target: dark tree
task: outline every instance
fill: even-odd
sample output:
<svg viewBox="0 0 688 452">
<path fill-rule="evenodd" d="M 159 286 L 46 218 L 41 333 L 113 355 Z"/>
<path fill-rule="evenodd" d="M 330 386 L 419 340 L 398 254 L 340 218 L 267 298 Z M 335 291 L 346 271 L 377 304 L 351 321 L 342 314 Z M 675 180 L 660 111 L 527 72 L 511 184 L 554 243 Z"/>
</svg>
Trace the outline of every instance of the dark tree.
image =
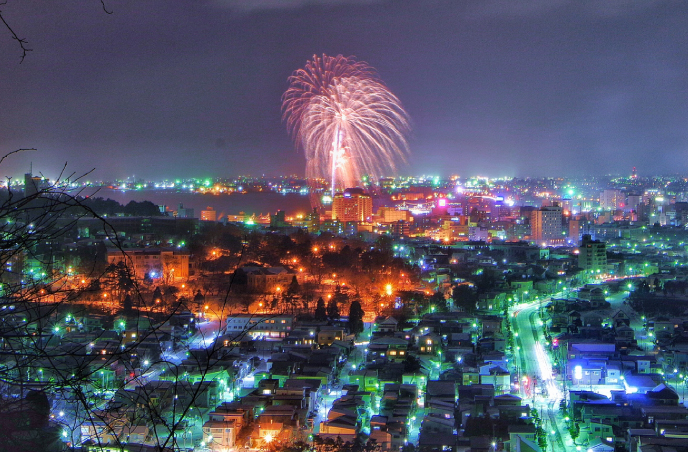
<svg viewBox="0 0 688 452">
<path fill-rule="evenodd" d="M 462 311 L 470 313 L 474 312 L 476 308 L 476 303 L 478 299 L 477 294 L 473 288 L 467 284 L 462 284 L 455 286 L 452 290 L 452 297 L 455 306 L 459 307 Z"/>
<path fill-rule="evenodd" d="M 338 306 L 344 304 L 348 303 L 349 297 L 347 293 L 343 292 L 342 293 L 341 287 L 338 283 L 335 288 L 334 293 L 332 299 Z"/>
<path fill-rule="evenodd" d="M 355 298 L 352 302 L 350 306 L 348 323 L 350 332 L 356 335 L 361 334 L 364 330 L 364 326 L 363 317 L 365 313 L 362 308 L 359 300 Z"/>
<path fill-rule="evenodd" d="M 317 301 L 316 305 L 316 309 L 314 315 L 315 320 L 318 321 L 327 321 L 328 314 L 327 311 L 325 303 L 322 297 L 320 297 Z"/>
<path fill-rule="evenodd" d="M 404 373 L 415 373 L 421 371 L 422 365 L 419 359 L 411 355 L 406 354 L 408 355 L 403 362 L 404 366 Z"/>
<path fill-rule="evenodd" d="M 301 290 L 296 276 L 294 275 L 290 284 L 288 288 L 287 289 L 287 294 L 291 296 L 296 296 L 300 294 Z"/>
<path fill-rule="evenodd" d="M 435 307 L 437 311 L 443 312 L 447 312 L 447 305 L 446 300 L 443 294 L 439 291 L 434 293 L 431 297 L 429 301 L 431 305 Z"/>
<path fill-rule="evenodd" d="M 124 299 L 123 302 L 123 313 L 126 315 L 131 315 L 133 312 L 133 302 L 132 298 L 130 294 L 127 294 Z"/>
<path fill-rule="evenodd" d="M 161 303 L 163 299 L 163 295 L 161 290 L 160 287 L 156 287 L 153 293 L 152 300 L 153 304 L 159 304 Z"/>
<path fill-rule="evenodd" d="M 328 301 L 327 308 L 327 317 L 331 320 L 338 320 L 340 317 L 340 312 L 339 307 L 335 299 L 335 297 L 333 297 Z"/>
</svg>

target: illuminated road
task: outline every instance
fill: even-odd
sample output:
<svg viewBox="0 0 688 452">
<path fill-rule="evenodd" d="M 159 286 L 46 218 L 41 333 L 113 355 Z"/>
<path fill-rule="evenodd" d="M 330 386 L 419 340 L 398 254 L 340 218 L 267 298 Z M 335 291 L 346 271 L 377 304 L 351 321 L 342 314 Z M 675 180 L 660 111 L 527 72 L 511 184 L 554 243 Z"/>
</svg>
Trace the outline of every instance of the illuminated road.
<svg viewBox="0 0 688 452">
<path fill-rule="evenodd" d="M 551 359 L 544 346 L 546 340 L 542 332 L 542 323 L 538 314 L 539 301 L 514 306 L 511 310 L 511 317 L 515 348 L 514 356 L 518 370 L 519 382 L 523 399 L 532 399 L 532 405 L 540 411 L 543 422 L 543 428 L 548 434 L 548 448 L 557 451 L 566 451 L 572 445 L 568 433 L 558 419 L 560 401 L 565 397 L 553 374 Z M 541 303 L 545 304 L 549 302 L 548 298 Z M 533 379 L 537 380 L 534 385 Z"/>
</svg>

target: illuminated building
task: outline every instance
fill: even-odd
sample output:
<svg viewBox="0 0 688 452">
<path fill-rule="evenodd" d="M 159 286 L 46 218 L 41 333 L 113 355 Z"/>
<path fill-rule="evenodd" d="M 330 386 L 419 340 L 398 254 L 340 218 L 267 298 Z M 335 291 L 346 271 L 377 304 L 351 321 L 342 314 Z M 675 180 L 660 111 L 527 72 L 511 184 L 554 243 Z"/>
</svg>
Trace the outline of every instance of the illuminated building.
<svg viewBox="0 0 688 452">
<path fill-rule="evenodd" d="M 163 278 L 166 281 L 172 281 L 182 279 L 187 279 L 189 276 L 189 254 L 185 252 L 181 252 L 172 250 L 158 249 L 156 250 L 150 249 L 118 250 L 108 250 L 108 264 L 115 265 L 122 262 L 128 266 L 133 266 L 133 272 L 136 278 L 142 280 L 147 276 L 153 279 Z"/>
<path fill-rule="evenodd" d="M 211 207 L 207 207 L 206 210 L 202 210 L 201 213 L 201 220 L 204 221 L 217 221 L 217 212 Z"/>
<path fill-rule="evenodd" d="M 333 220 L 338 220 L 342 222 L 354 221 L 367 222 L 371 220 L 372 216 L 372 198 L 364 193 L 362 189 L 347 189 L 342 193 L 335 195 L 333 200 L 332 217 Z"/>
<path fill-rule="evenodd" d="M 236 438 L 237 434 L 245 424 L 246 413 L 241 409 L 232 409 L 225 405 L 221 405 L 209 414 L 209 419 L 203 426 L 204 439 L 207 443 L 211 451 L 226 451 L 236 447 Z"/>
<path fill-rule="evenodd" d="M 530 216 L 531 226 L 531 239 L 538 244 L 554 245 L 563 243 L 562 228 L 562 209 L 557 205 L 552 206 L 544 206 L 537 210 L 532 211 Z"/>
<path fill-rule="evenodd" d="M 607 261 L 606 246 L 605 242 L 591 239 L 591 235 L 583 235 L 578 257 L 578 267 L 588 272 L 597 273 L 605 273 L 607 269 Z"/>
<path fill-rule="evenodd" d="M 569 229 L 568 238 L 571 242 L 578 243 L 582 240 L 582 237 L 586 234 L 590 234 L 590 230 L 591 226 L 590 222 L 584 217 L 574 218 L 569 221 Z"/>
<path fill-rule="evenodd" d="M 259 267 L 243 267 L 242 270 L 246 273 L 248 288 L 253 291 L 268 293 L 274 293 L 283 290 L 288 287 L 296 273 L 283 267 L 271 267 L 267 268 Z"/>
<path fill-rule="evenodd" d="M 625 199 L 624 195 L 622 191 L 617 189 L 606 189 L 600 193 L 600 206 L 602 210 L 615 210 L 622 209 L 625 204 Z"/>
<path fill-rule="evenodd" d="M 404 221 L 409 222 L 413 221 L 413 218 L 408 210 L 399 210 L 394 207 L 380 207 L 377 212 L 377 216 L 379 217 L 379 222 L 384 223 L 394 223 L 400 221 Z"/>
<path fill-rule="evenodd" d="M 241 334 L 242 335 L 247 333 L 253 337 L 283 338 L 289 335 L 293 327 L 294 320 L 294 316 L 288 315 L 274 315 L 262 316 L 254 314 L 237 314 L 232 315 L 227 318 L 225 334 L 229 336 Z"/>
<path fill-rule="evenodd" d="M 392 235 L 395 237 L 408 237 L 410 234 L 410 224 L 404 220 L 400 220 L 392 224 Z"/>
</svg>

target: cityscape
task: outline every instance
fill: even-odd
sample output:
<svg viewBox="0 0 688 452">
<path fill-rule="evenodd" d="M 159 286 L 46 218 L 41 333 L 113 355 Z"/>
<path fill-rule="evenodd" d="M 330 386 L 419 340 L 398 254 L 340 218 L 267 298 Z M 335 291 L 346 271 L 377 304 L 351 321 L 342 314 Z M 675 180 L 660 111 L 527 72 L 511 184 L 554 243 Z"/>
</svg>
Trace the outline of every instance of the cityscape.
<svg viewBox="0 0 688 452">
<path fill-rule="evenodd" d="M 688 452 L 688 127 L 688 2 L 665 0 L 270 0 L 23 2 L 4 1 L 0 10 L 0 57 L 3 73 L 0 95 L 0 452 Z"/>
<path fill-rule="evenodd" d="M 315 449 L 319 450 L 636 450 L 639 445 L 683 445 L 688 413 L 684 400 L 688 377 L 688 359 L 683 347 L 688 301 L 685 291 L 688 206 L 688 179 L 675 177 L 639 177 L 634 167 L 626 176 L 581 179 L 533 178 L 390 177 L 331 195 L 327 181 L 309 185 L 297 177 L 202 180 L 89 182 L 80 187 L 27 174 L 23 183 L 4 188 L 3 335 L 3 395 L 9 416 L 28 416 L 25 426 L 7 419 L 6 444 L 42 444 L 42 450 L 184 450 L 203 451 Z M 125 205 L 96 196 L 80 196 L 84 187 L 155 196 L 162 191 L 183 194 L 190 190 L 209 205 L 223 197 L 280 196 L 287 205 L 266 216 L 244 211 L 219 215 L 212 205 L 200 210 L 133 201 Z M 289 211 L 288 196 L 314 197 L 327 200 L 306 214 Z"/>
</svg>

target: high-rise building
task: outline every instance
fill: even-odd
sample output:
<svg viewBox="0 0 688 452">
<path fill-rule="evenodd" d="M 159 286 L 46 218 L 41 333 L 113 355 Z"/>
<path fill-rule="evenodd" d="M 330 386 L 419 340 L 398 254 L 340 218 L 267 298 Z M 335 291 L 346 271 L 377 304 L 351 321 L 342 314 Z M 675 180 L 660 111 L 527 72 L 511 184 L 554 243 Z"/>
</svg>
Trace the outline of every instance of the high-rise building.
<svg viewBox="0 0 688 452">
<path fill-rule="evenodd" d="M 404 220 L 400 220 L 392 224 L 392 235 L 395 237 L 408 237 L 410 233 L 410 223 Z"/>
<path fill-rule="evenodd" d="M 606 189 L 600 193 L 600 207 L 604 210 L 613 210 L 623 209 L 625 202 L 625 197 L 622 191 L 617 189 Z"/>
<path fill-rule="evenodd" d="M 592 240 L 590 235 L 584 234 L 581 243 L 579 250 L 578 261 L 578 267 L 590 273 L 606 273 L 607 269 L 606 243 L 598 240 Z"/>
<path fill-rule="evenodd" d="M 555 245 L 559 245 L 564 243 L 564 237 L 562 234 L 562 208 L 555 204 L 554 206 L 544 206 L 537 210 L 531 212 L 530 218 L 531 230 L 531 239 L 538 244 Z"/>
<path fill-rule="evenodd" d="M 209 206 L 204 210 L 201 211 L 201 220 L 204 221 L 217 221 L 217 211 L 214 210 L 214 208 Z"/>
<path fill-rule="evenodd" d="M 289 225 L 286 220 L 286 216 L 285 211 L 279 210 L 274 214 L 270 214 L 270 228 L 277 228 L 288 227 Z"/>
<path fill-rule="evenodd" d="M 372 198 L 364 193 L 363 189 L 351 188 L 345 190 L 343 193 L 335 195 L 333 202 L 332 213 L 332 219 L 342 222 L 356 221 L 365 222 L 369 222 L 372 217 Z"/>
<path fill-rule="evenodd" d="M 176 216 L 179 218 L 194 218 L 194 209 L 192 208 L 184 208 L 183 204 L 181 203 L 180 202 L 177 212 Z"/>
<path fill-rule="evenodd" d="M 48 188 L 49 188 L 50 184 L 49 180 L 45 178 L 31 175 L 33 173 L 26 173 L 24 176 L 24 196 L 27 197 L 34 196 L 39 192 Z"/>
</svg>

